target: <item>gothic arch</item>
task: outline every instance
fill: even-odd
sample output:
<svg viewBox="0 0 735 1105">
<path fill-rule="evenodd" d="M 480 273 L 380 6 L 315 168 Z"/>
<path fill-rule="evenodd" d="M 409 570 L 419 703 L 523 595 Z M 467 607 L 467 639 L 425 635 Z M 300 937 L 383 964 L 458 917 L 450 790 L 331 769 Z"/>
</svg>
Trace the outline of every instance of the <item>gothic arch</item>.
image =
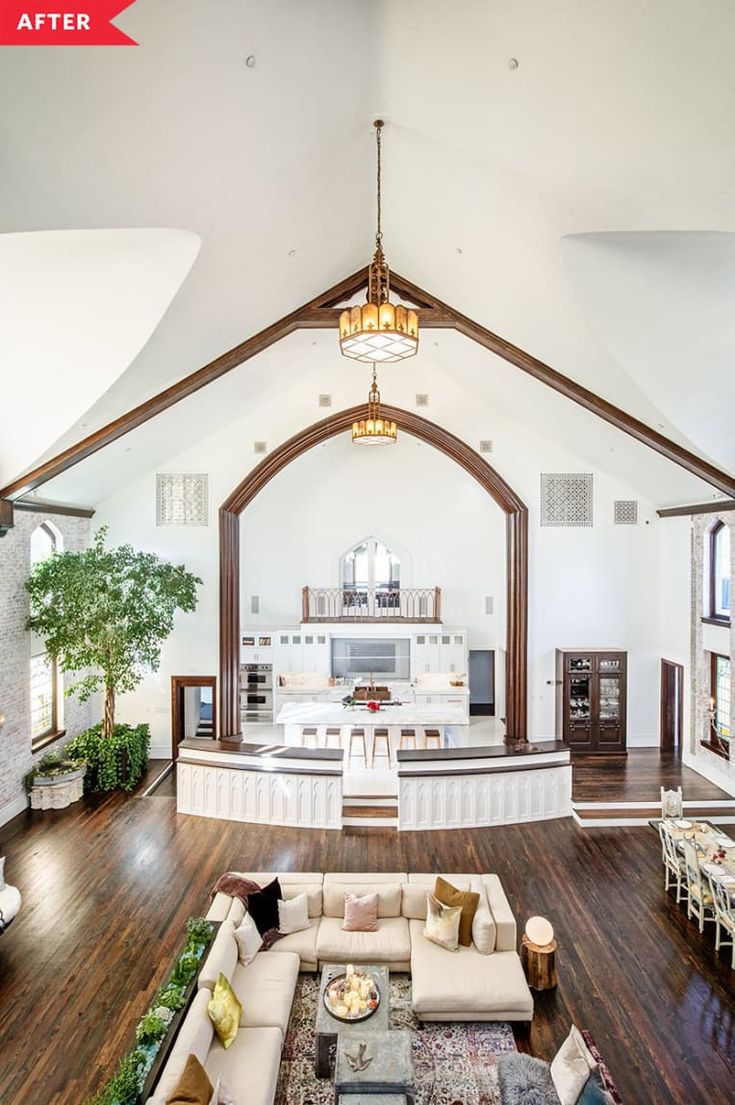
<svg viewBox="0 0 735 1105">
<path fill-rule="evenodd" d="M 507 600 L 506 659 L 506 741 L 527 740 L 527 631 L 528 609 L 528 515 L 526 505 L 498 472 L 470 446 L 444 428 L 410 411 L 384 405 L 384 414 L 398 423 L 400 430 L 425 442 L 451 458 L 475 479 L 506 514 Z M 239 649 L 239 516 L 263 488 L 286 466 L 316 445 L 350 429 L 354 420 L 365 415 L 364 404 L 336 413 L 300 431 L 272 452 L 244 478 L 220 507 L 219 517 L 220 589 L 220 700 L 221 738 L 236 736 L 240 729 L 238 699 Z"/>
</svg>

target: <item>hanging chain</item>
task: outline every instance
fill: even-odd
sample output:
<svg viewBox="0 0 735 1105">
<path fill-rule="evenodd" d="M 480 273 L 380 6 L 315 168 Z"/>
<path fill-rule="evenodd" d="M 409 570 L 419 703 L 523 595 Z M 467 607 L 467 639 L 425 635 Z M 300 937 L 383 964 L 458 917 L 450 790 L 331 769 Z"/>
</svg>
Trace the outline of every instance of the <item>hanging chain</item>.
<svg viewBox="0 0 735 1105">
<path fill-rule="evenodd" d="M 376 131 L 377 159 L 377 172 L 376 176 L 377 192 L 377 220 L 376 245 L 380 250 L 382 242 L 382 202 L 381 198 L 382 184 L 382 159 L 381 155 L 382 151 L 382 134 L 383 120 L 376 120 L 374 124 Z"/>
</svg>

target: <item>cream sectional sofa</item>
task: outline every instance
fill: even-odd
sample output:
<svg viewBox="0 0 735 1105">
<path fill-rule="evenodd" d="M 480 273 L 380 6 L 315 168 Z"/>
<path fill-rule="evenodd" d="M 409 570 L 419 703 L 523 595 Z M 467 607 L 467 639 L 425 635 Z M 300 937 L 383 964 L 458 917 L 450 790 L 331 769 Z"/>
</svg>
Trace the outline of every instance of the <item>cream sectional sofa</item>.
<svg viewBox="0 0 735 1105">
<path fill-rule="evenodd" d="M 239 899 L 217 893 L 206 916 L 222 924 L 199 975 L 199 992 L 181 1026 L 177 1040 L 148 1105 L 163 1105 L 178 1080 L 189 1052 L 197 1055 L 213 1082 L 222 1073 L 236 1094 L 239 1087 L 247 1088 L 248 1105 L 271 1105 L 275 1093 L 280 1057 L 299 971 L 317 971 L 324 963 L 384 964 L 391 970 L 412 973 L 412 1007 L 417 1018 L 428 1021 L 531 1021 L 534 1005 L 516 949 L 516 923 L 498 877 L 494 875 L 443 873 L 443 877 L 459 889 L 474 890 L 481 898 L 472 928 L 473 944 L 452 953 L 425 939 L 426 892 L 433 887 L 437 874 L 379 873 L 313 873 L 243 872 L 243 877 L 265 885 L 277 876 L 285 899 L 307 892 L 310 927 L 278 940 L 267 953 L 260 952 L 246 968 L 239 963 L 234 932 L 246 912 Z M 227 976 L 243 1005 L 241 1028 L 231 1048 L 225 1052 L 214 1035 L 207 1011 L 208 997 L 220 972 Z M 378 894 L 378 928 L 376 932 L 345 932 L 342 928 L 345 892 Z"/>
</svg>

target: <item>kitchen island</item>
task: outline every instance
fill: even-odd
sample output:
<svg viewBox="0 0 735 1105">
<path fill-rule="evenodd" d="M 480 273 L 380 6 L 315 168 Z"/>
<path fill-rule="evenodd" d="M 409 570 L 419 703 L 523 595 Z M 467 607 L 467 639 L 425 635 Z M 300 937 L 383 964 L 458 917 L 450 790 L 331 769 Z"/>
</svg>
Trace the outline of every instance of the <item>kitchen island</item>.
<svg viewBox="0 0 735 1105">
<path fill-rule="evenodd" d="M 376 728 L 388 728 L 390 744 L 397 744 L 401 729 L 413 729 L 420 743 L 426 730 L 438 731 L 442 747 L 447 743 L 448 730 L 458 727 L 467 729 L 469 721 L 468 713 L 462 706 L 450 703 L 424 704 L 413 701 L 402 703 L 389 702 L 382 704 L 379 710 L 371 712 L 366 705 L 344 706 L 340 702 L 315 702 L 285 703 L 276 716 L 276 724 L 283 725 L 286 744 L 301 745 L 305 728 L 317 729 L 319 735 L 328 729 L 339 729 L 344 737 L 353 728 L 362 728 L 371 742 Z"/>
</svg>

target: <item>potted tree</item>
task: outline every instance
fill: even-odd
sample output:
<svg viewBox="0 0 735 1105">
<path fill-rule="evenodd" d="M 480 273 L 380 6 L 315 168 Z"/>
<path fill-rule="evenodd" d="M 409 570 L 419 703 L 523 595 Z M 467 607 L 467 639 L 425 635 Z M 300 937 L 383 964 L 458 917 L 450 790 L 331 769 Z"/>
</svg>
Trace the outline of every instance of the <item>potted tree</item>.
<svg viewBox="0 0 735 1105">
<path fill-rule="evenodd" d="M 171 633 L 176 610 L 191 612 L 196 608 L 198 578 L 180 565 L 171 564 L 150 553 L 137 551 L 127 544 L 113 549 L 105 548 L 106 528 L 101 528 L 88 550 L 57 554 L 35 565 L 26 584 L 30 599 L 30 616 L 26 626 L 45 638 L 47 653 L 66 671 L 80 675 L 65 691 L 86 702 L 97 690 L 103 692 L 103 714 L 101 723 L 66 742 L 64 759 L 87 762 L 86 785 L 92 790 L 133 789 L 147 767 L 150 736 L 147 724 L 133 726 L 115 723 L 116 697 L 137 687 L 147 671 L 159 669 L 162 644 Z"/>
</svg>

